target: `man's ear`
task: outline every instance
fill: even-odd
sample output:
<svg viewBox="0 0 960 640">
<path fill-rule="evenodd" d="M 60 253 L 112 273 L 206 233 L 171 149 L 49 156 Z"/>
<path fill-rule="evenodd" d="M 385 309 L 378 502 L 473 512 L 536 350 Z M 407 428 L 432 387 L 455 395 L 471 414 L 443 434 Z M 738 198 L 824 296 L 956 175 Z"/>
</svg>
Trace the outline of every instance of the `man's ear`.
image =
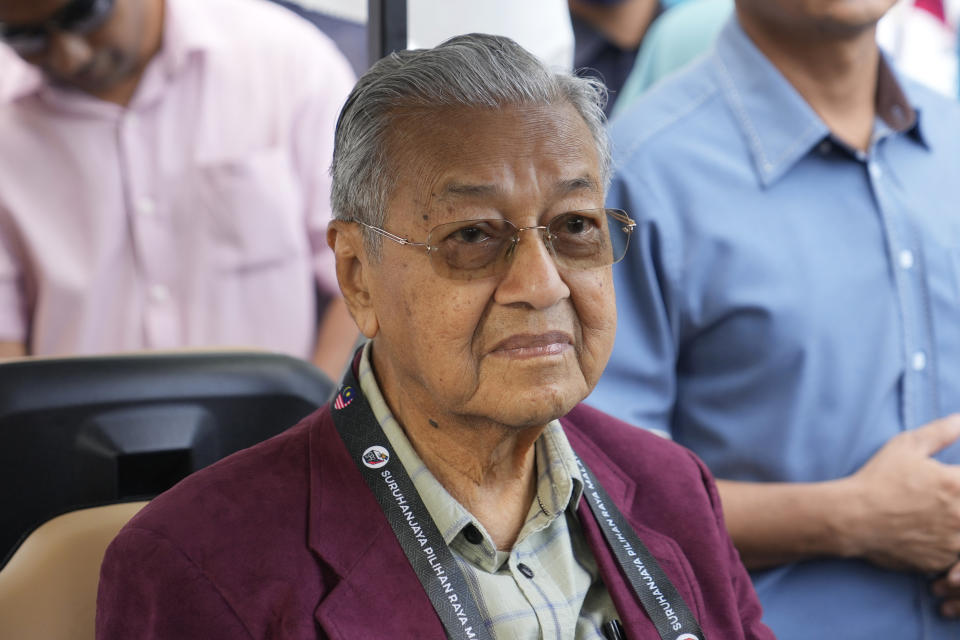
<svg viewBox="0 0 960 640">
<path fill-rule="evenodd" d="M 352 316 L 363 334 L 372 340 L 378 332 L 379 325 L 373 305 L 369 282 L 369 278 L 373 276 L 373 268 L 365 251 L 362 232 L 359 225 L 347 221 L 333 220 L 327 230 L 327 243 L 335 253 L 336 272 L 340 288 L 348 308 Z"/>
</svg>

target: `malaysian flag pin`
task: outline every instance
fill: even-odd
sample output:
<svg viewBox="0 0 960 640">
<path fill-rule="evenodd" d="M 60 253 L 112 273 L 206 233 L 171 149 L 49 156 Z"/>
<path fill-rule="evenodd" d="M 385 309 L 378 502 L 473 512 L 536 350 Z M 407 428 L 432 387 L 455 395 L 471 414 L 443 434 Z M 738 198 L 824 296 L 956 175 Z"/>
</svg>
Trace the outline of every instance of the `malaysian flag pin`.
<svg viewBox="0 0 960 640">
<path fill-rule="evenodd" d="M 341 410 L 348 406 L 354 400 L 354 392 L 353 388 L 349 386 L 345 386 L 338 394 L 334 402 L 334 409 Z"/>
</svg>

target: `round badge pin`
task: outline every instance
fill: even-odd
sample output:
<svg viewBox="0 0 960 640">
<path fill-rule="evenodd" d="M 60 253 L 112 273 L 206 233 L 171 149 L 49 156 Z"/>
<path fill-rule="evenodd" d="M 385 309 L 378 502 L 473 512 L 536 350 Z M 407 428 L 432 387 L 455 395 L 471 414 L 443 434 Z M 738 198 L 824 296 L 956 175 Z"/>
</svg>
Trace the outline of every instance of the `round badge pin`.
<svg viewBox="0 0 960 640">
<path fill-rule="evenodd" d="M 363 464 L 369 468 L 375 469 L 384 466 L 389 461 L 390 455 L 387 449 L 379 445 L 375 445 L 368 448 L 363 452 L 362 457 Z"/>
<path fill-rule="evenodd" d="M 684 633 L 677 637 L 676 640 L 700 640 L 699 637 L 693 634 L 689 633 Z"/>
</svg>

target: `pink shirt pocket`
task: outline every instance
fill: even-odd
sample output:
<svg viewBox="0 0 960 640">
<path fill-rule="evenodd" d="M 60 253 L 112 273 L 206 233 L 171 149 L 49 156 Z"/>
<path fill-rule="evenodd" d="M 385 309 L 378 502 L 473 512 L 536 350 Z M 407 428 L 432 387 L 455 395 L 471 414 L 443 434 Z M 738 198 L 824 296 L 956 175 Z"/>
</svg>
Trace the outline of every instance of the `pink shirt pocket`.
<svg viewBox="0 0 960 640">
<path fill-rule="evenodd" d="M 204 165 L 193 172 L 184 188 L 177 215 L 201 235 L 207 260 L 217 269 L 237 272 L 275 267 L 303 259 L 306 252 L 306 225 L 303 214 L 304 204 L 288 151 L 281 148 L 261 150 L 246 158 Z"/>
</svg>

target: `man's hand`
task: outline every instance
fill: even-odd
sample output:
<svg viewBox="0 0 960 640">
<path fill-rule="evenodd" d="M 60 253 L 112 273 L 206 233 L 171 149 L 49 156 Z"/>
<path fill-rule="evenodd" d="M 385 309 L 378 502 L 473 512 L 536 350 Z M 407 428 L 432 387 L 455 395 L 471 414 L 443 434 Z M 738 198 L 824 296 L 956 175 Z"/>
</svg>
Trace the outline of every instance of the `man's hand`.
<svg viewBox="0 0 960 640">
<path fill-rule="evenodd" d="M 942 598 L 943 600 L 940 606 L 940 611 L 943 616 L 951 618 L 960 618 L 960 562 L 956 562 L 945 576 L 941 577 L 932 584 L 932 590 L 935 596 Z"/>
<path fill-rule="evenodd" d="M 856 473 L 845 480 L 850 490 L 849 522 L 852 546 L 847 550 L 850 555 L 862 557 L 883 567 L 932 573 L 954 567 L 960 579 L 960 569 L 955 568 L 960 552 L 960 467 L 942 463 L 930 457 L 960 438 L 960 414 L 954 414 L 914 430 L 902 433 L 893 438 Z"/>
<path fill-rule="evenodd" d="M 884 567 L 934 574 L 945 571 L 958 561 L 960 550 L 960 466 L 946 465 L 930 457 L 960 437 L 960 413 L 894 437 L 857 472 L 843 479 L 814 483 L 761 483 L 718 480 L 727 527 L 747 568 L 760 569 L 816 557 L 859 557 Z"/>
</svg>

